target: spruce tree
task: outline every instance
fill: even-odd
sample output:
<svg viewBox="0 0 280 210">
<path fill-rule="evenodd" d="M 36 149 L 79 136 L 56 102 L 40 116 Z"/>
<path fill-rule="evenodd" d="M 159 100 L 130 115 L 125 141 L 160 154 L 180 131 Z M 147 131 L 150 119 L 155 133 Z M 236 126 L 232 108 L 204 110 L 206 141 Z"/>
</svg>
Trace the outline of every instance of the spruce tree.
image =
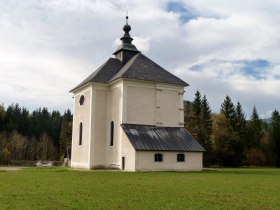
<svg viewBox="0 0 280 210">
<path fill-rule="evenodd" d="M 193 103 L 193 120 L 192 133 L 197 140 L 201 143 L 204 143 L 202 142 L 201 141 L 202 137 L 201 136 L 201 114 L 202 104 L 201 95 L 199 91 L 196 91 L 195 96 Z"/>
<path fill-rule="evenodd" d="M 5 113 L 6 115 L 4 105 L 0 105 L 0 131 L 4 130 L 4 127 L 5 123 L 4 125 L 5 121 L 4 123 L 5 117 Z"/>
<path fill-rule="evenodd" d="M 234 162 L 236 166 L 239 166 L 243 164 L 244 160 L 244 155 L 246 140 L 247 123 L 244 112 L 243 113 L 242 107 L 239 101 L 238 102 L 235 109 L 235 118 L 234 123 L 232 126 L 235 133 L 236 131 L 236 137 L 237 135 L 236 142 L 233 143 L 233 147 L 235 158 L 234 156 L 235 160 Z"/>
<path fill-rule="evenodd" d="M 244 114 L 242 110 L 241 104 L 238 102 L 236 108 L 235 107 L 231 100 L 229 96 L 226 96 L 226 97 L 223 103 L 222 102 L 220 113 L 225 117 L 227 121 L 225 122 L 223 126 L 226 127 L 223 139 L 218 140 L 224 142 L 225 149 L 221 149 L 223 156 L 223 164 L 225 164 L 229 166 L 239 166 L 243 164 L 244 145 L 243 141 L 245 141 L 241 137 L 241 132 L 243 136 L 245 131 L 243 126 L 247 123 L 246 122 Z M 218 137 L 221 138 L 221 136 Z"/>
<path fill-rule="evenodd" d="M 262 123 L 257 112 L 257 110 L 255 106 L 254 106 L 250 119 L 249 123 L 248 124 L 248 136 L 247 147 L 250 148 L 260 148 L 261 144 L 262 132 Z"/>
<path fill-rule="evenodd" d="M 193 103 L 193 109 L 194 115 L 200 116 L 202 107 L 202 103 L 201 96 L 200 92 L 197 90 L 195 94 L 195 97 Z"/>
<path fill-rule="evenodd" d="M 234 105 L 231 100 L 231 98 L 227 95 L 225 99 L 224 98 L 224 102 L 221 105 L 220 113 L 224 114 L 225 116 L 229 121 L 231 126 L 234 127 L 235 121 L 235 109 Z"/>
<path fill-rule="evenodd" d="M 239 137 L 244 137 L 244 136 L 246 132 L 246 125 L 247 123 L 244 112 L 243 113 L 242 107 L 239 101 L 238 102 L 236 106 L 235 113 L 235 121 L 234 128 L 238 133 L 241 136 Z"/>
<path fill-rule="evenodd" d="M 65 151 L 67 147 L 71 146 L 72 136 L 72 123 L 73 117 L 70 110 L 68 109 L 64 114 L 62 118 L 62 121 L 60 133 L 60 158 L 63 156 Z"/>
<path fill-rule="evenodd" d="M 203 145 L 206 150 L 204 157 L 204 164 L 208 166 L 212 161 L 211 159 L 212 155 L 212 144 L 211 140 L 212 128 L 212 123 L 213 125 L 211 114 L 211 110 L 206 97 L 205 94 L 202 99 L 201 107 L 200 124 L 201 127 L 200 132 L 201 133 L 200 136 L 201 137 L 200 141 Z"/>
<path fill-rule="evenodd" d="M 280 115 L 278 111 L 276 110 L 274 110 L 271 117 L 271 122 L 269 131 L 269 135 L 271 144 L 271 153 L 272 165 L 275 166 L 280 167 Z"/>
</svg>

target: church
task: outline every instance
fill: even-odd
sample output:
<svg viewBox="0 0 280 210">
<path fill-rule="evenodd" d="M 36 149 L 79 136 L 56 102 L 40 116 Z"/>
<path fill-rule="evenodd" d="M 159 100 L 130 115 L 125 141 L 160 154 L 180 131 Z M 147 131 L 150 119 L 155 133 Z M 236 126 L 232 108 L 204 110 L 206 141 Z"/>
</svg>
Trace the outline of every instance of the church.
<svg viewBox="0 0 280 210">
<path fill-rule="evenodd" d="M 184 88 L 189 85 L 184 81 L 169 72 L 141 53 L 132 43 L 133 39 L 130 35 L 131 28 L 126 17 L 126 23 L 123 28 L 124 34 L 121 38 L 121 43 L 113 54 L 114 58 L 110 57 L 107 61 L 78 85 L 70 91 L 74 97 L 71 167 L 89 169 L 116 169 L 126 171 L 195 171 L 202 170 L 203 165 L 202 161 L 204 149 L 184 127 L 184 107 L 183 100 Z"/>
</svg>

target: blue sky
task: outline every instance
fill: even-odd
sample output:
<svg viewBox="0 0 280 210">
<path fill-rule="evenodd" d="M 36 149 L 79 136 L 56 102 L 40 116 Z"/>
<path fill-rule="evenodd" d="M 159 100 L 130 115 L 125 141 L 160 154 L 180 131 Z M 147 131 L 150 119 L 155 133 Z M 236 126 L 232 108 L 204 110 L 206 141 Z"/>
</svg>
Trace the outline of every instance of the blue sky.
<svg viewBox="0 0 280 210">
<path fill-rule="evenodd" d="M 68 108 L 72 109 L 72 95 L 69 91 L 97 68 L 112 55 L 119 43 L 119 39 L 123 34 L 122 27 L 125 22 L 125 14 L 128 9 L 129 23 L 132 28 L 131 34 L 138 49 L 166 69 L 189 83 L 184 96 L 186 100 L 193 100 L 196 89 L 206 95 L 213 111 L 217 113 L 226 95 L 230 96 L 235 104 L 240 101 L 247 116 L 251 114 L 254 105 L 262 117 L 268 117 L 274 109 L 280 110 L 280 37 L 280 2 L 276 0 L 261 1 L 255 0 L 240 1 L 242 0 L 192 0 L 178 1 L 156 0 L 152 1 L 144 0 L 140 1 L 132 0 L 113 1 L 87 0 L 12 0 L 0 1 L 0 102 L 6 106 L 17 102 L 31 110 L 41 106 L 45 106 L 52 110 L 56 109 L 63 111 Z"/>
</svg>

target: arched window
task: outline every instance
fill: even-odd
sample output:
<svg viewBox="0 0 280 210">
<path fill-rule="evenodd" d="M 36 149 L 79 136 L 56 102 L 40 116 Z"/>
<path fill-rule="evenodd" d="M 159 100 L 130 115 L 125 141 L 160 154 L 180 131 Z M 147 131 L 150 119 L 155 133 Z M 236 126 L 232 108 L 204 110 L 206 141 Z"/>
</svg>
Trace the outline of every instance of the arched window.
<svg viewBox="0 0 280 210">
<path fill-rule="evenodd" d="M 82 95 L 79 100 L 79 102 L 80 106 L 84 104 L 85 97 L 83 96 L 85 95 Z"/>
<path fill-rule="evenodd" d="M 82 122 L 80 122 L 79 127 L 79 145 L 82 145 L 82 138 L 83 126 Z"/>
<path fill-rule="evenodd" d="M 185 160 L 185 154 L 177 154 L 177 162 L 184 162 Z"/>
<path fill-rule="evenodd" d="M 115 122 L 111 121 L 110 128 L 110 146 L 113 146 L 114 142 L 114 123 Z"/>
<path fill-rule="evenodd" d="M 154 156 L 154 161 L 157 162 L 162 162 L 163 160 L 163 155 L 159 153 L 156 153 Z"/>
</svg>

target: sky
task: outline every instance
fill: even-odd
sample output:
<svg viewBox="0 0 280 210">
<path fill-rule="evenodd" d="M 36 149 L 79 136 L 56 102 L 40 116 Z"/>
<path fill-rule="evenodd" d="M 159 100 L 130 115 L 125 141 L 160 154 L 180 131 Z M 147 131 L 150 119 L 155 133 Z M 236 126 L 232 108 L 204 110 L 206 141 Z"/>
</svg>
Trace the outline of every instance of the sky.
<svg viewBox="0 0 280 210">
<path fill-rule="evenodd" d="M 235 105 L 239 100 L 247 117 L 251 115 L 254 105 L 262 118 L 269 117 L 272 111 L 276 109 L 280 111 L 280 1 L 276 0 L 261 1 L 257 0 L 184 0 L 180 1 L 154 0 L 107 0 L 0 0 L 0 103 L 7 107 L 13 103 L 18 103 L 31 111 L 40 107 L 46 107 L 50 110 L 58 110 L 62 112 L 68 108 L 72 109 L 73 103 L 72 94 L 68 92 L 94 71 L 108 59 L 116 49 L 123 34 L 122 28 L 125 23 L 125 16 L 127 10 L 132 29 L 130 33 L 134 40 L 133 42 L 140 51 L 164 68 L 190 84 L 185 90 L 184 99 L 192 101 L 197 90 L 206 96 L 213 112 L 219 112 L 221 104 L 228 94 Z"/>
</svg>

